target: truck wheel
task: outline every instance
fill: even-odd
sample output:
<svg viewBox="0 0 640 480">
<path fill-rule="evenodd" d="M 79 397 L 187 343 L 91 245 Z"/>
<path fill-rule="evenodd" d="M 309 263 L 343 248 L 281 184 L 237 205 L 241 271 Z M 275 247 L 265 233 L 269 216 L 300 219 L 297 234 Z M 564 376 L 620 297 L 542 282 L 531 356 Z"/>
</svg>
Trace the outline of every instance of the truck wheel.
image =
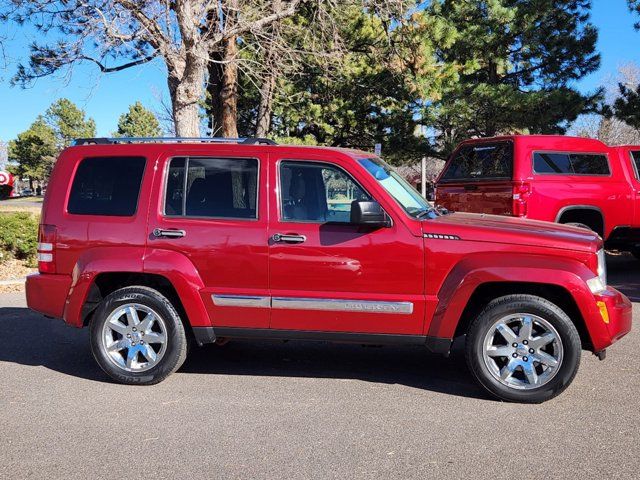
<svg viewBox="0 0 640 480">
<path fill-rule="evenodd" d="M 541 403 L 554 397 L 566 389 L 575 377 L 580 363 L 581 343 L 578 331 L 568 316 L 557 306 L 543 298 L 531 295 L 518 294 L 505 296 L 491 301 L 476 319 L 470 325 L 466 341 L 466 357 L 469 368 L 479 383 L 492 394 L 502 400 L 526 403 Z"/>
<path fill-rule="evenodd" d="M 99 365 L 110 377 L 121 383 L 151 385 L 159 382 L 178 369 L 184 362 L 187 352 L 187 340 L 181 319 L 172 304 L 156 290 L 141 286 L 132 286 L 117 290 L 106 297 L 97 308 L 90 323 L 90 342 L 93 355 Z"/>
</svg>

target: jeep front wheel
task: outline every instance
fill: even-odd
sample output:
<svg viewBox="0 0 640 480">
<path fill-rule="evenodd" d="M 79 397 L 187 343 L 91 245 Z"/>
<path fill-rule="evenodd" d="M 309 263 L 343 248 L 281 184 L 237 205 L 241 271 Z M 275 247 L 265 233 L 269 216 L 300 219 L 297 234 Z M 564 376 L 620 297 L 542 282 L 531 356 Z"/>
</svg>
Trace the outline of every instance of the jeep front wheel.
<svg viewBox="0 0 640 480">
<path fill-rule="evenodd" d="M 184 328 L 178 314 L 171 303 L 157 291 L 147 287 L 135 286 L 120 289 L 107 296 L 101 303 L 93 316 L 90 327 L 90 337 L 92 353 L 100 367 L 111 377 L 119 382 L 129 384 L 154 384 L 161 381 L 180 367 L 186 358 L 187 344 Z"/>
<path fill-rule="evenodd" d="M 575 325 L 559 307 L 543 298 L 531 295 L 510 295 L 493 300 L 470 325 L 466 343 L 466 358 L 470 369 L 480 384 L 491 393 L 502 400 L 529 403 L 538 403 L 551 399 L 566 389 L 576 375 L 580 363 L 581 341 Z"/>
</svg>

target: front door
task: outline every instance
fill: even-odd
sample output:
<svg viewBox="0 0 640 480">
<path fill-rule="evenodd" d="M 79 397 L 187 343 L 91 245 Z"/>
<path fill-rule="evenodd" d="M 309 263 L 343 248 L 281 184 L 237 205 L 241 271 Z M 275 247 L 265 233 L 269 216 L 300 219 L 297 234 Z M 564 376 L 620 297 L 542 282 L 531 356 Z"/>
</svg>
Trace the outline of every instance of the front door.
<svg viewBox="0 0 640 480">
<path fill-rule="evenodd" d="M 267 172 L 266 156 L 252 155 L 245 157 L 225 156 L 205 156 L 201 155 L 185 155 L 160 161 L 159 168 L 164 172 L 162 188 L 156 189 L 161 201 L 157 212 L 151 212 L 149 223 L 149 248 L 172 251 L 187 258 L 195 268 L 204 285 L 200 292 L 213 326 L 269 328 L 268 261 L 266 181 Z"/>
<path fill-rule="evenodd" d="M 276 184 L 270 189 L 269 258 L 269 273 L 272 308 L 270 325 L 272 329 L 312 331 L 399 334 L 421 334 L 424 320 L 424 256 L 421 238 L 412 235 L 404 224 L 395 218 L 390 228 L 367 229 L 349 224 L 352 200 L 372 199 L 370 195 L 345 169 L 341 159 L 292 159 L 272 156 L 270 160 L 270 178 L 276 178 Z"/>
</svg>

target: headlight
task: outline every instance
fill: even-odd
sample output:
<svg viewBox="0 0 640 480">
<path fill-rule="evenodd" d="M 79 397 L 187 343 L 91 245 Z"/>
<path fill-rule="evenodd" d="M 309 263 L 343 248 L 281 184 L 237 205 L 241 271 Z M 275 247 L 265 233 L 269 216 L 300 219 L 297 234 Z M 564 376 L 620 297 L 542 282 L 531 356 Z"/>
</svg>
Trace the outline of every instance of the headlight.
<svg viewBox="0 0 640 480">
<path fill-rule="evenodd" d="M 597 269 L 597 276 L 587 281 L 587 284 L 592 292 L 595 294 L 603 292 L 607 287 L 607 283 L 606 262 L 605 253 L 604 249 L 600 249 L 597 253 L 597 258 L 598 262 Z"/>
</svg>

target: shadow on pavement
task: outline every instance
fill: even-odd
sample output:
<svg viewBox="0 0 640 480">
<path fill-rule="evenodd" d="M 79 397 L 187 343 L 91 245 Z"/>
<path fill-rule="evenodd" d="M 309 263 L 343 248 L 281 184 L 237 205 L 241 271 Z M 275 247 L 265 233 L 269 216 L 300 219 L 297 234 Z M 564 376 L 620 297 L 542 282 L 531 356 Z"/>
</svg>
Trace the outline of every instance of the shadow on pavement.
<svg viewBox="0 0 640 480">
<path fill-rule="evenodd" d="M 248 375 L 257 376 L 355 379 L 369 382 L 406 385 L 415 388 L 466 397 L 489 398 L 474 382 L 466 367 L 460 345 L 456 345 L 450 359 L 430 354 L 424 349 L 417 347 L 365 347 L 358 345 L 317 342 L 232 341 L 224 346 L 194 347 L 179 373 L 186 374 Z M 90 351 L 87 329 L 80 330 L 66 325 L 60 320 L 48 319 L 25 308 L 0 308 L 0 361 L 33 366 L 40 366 L 69 375 L 95 381 L 110 382 L 95 362 Z"/>
</svg>

